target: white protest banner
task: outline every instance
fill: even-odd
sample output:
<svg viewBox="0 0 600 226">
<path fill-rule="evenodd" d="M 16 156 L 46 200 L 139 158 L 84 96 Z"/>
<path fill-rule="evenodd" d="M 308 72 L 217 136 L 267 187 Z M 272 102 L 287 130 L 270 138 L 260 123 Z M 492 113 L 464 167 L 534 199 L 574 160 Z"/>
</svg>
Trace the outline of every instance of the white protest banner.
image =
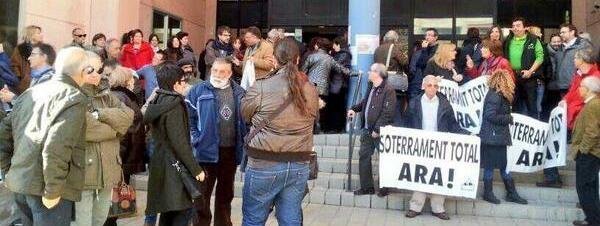
<svg viewBox="0 0 600 226">
<path fill-rule="evenodd" d="M 481 76 L 460 86 L 455 82 L 450 80 L 444 79 L 439 83 L 439 92 L 443 94 L 447 97 L 453 108 L 457 121 L 461 127 L 473 133 L 479 133 L 481 122 L 481 113 L 486 95 L 488 91 L 487 80 L 487 76 Z"/>
<path fill-rule="evenodd" d="M 398 188 L 442 195 L 475 198 L 478 186 L 480 167 L 480 139 L 475 136 L 435 132 L 406 128 L 386 126 L 380 129 L 381 133 L 381 141 L 379 145 L 379 178 L 381 187 Z"/>
<path fill-rule="evenodd" d="M 566 109 L 562 107 L 557 107 L 551 112 L 550 123 L 545 123 L 520 114 L 512 114 L 513 118 L 513 123 L 510 127 L 510 131 L 512 140 L 512 145 L 507 148 L 507 170 L 513 172 L 520 172 L 527 173 L 539 171 L 545 168 L 563 166 L 566 164 L 567 146 L 566 138 L 567 134 Z"/>
</svg>

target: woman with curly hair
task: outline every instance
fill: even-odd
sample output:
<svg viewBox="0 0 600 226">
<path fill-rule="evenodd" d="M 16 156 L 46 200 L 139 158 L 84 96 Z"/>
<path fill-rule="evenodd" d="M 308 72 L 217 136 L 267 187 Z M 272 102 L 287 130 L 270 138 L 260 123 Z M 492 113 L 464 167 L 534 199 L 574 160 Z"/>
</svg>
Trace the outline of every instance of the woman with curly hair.
<svg viewBox="0 0 600 226">
<path fill-rule="evenodd" d="M 499 169 L 506 189 L 506 201 L 522 204 L 527 204 L 526 200 L 520 197 L 516 190 L 511 174 L 506 171 L 507 159 L 507 146 L 511 144 L 511 139 L 509 126 L 513 121 L 511 114 L 511 105 L 515 96 L 514 91 L 515 85 L 510 73 L 505 70 L 496 70 L 490 76 L 488 82 L 489 90 L 485 98 L 482 116 L 483 120 L 481 128 L 486 128 L 481 130 L 479 135 L 481 139 L 481 167 L 485 169 L 483 178 L 484 184 L 484 190 L 483 199 L 491 203 L 499 204 L 500 200 L 495 197 L 492 190 L 493 184 L 493 173 L 494 169 Z"/>
</svg>

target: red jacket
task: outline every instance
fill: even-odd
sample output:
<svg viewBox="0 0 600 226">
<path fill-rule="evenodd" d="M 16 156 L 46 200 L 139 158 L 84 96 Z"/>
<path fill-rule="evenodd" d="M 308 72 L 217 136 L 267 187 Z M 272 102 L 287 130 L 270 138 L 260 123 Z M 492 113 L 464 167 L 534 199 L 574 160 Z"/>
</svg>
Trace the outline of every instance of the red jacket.
<svg viewBox="0 0 600 226">
<path fill-rule="evenodd" d="M 513 79 L 513 81 L 515 81 L 515 77 L 512 69 L 509 62 L 506 58 L 502 57 L 494 57 L 492 58 L 484 59 L 482 63 L 480 64 L 479 68 L 475 68 L 475 67 L 466 70 L 466 74 L 470 76 L 473 79 L 478 77 L 482 75 L 483 74 L 490 75 L 495 71 L 501 69 L 508 71 Z M 488 67 L 484 69 L 484 64 L 487 62 Z"/>
<path fill-rule="evenodd" d="M 120 62 L 122 66 L 136 70 L 140 69 L 144 66 L 152 63 L 153 55 L 154 57 L 154 52 L 150 44 L 146 42 L 142 42 L 142 43 L 139 49 L 134 49 L 133 44 L 127 44 L 123 46 L 123 48 L 121 57 Z"/>
<path fill-rule="evenodd" d="M 581 110 L 584 106 L 584 100 L 579 94 L 578 89 L 583 79 L 588 76 L 595 76 L 600 78 L 600 72 L 597 65 L 593 65 L 591 69 L 587 73 L 581 74 L 577 72 L 574 73 L 570 87 L 567 94 L 562 98 L 565 100 L 567 107 L 567 118 L 568 128 L 571 129 L 573 128 L 576 118 Z"/>
</svg>

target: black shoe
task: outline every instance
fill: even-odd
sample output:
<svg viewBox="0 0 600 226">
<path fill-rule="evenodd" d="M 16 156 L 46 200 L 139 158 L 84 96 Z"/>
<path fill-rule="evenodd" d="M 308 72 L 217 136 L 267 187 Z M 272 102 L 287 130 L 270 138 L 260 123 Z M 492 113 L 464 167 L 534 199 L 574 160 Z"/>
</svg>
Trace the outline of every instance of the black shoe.
<svg viewBox="0 0 600 226">
<path fill-rule="evenodd" d="M 370 195 L 375 194 L 375 192 L 373 188 L 367 189 L 361 189 L 363 188 L 356 190 L 354 191 L 354 195 Z"/>
<path fill-rule="evenodd" d="M 586 221 L 575 220 L 577 221 L 573 221 L 573 225 L 576 226 L 592 226 L 594 225 L 590 224 Z"/>
<path fill-rule="evenodd" d="M 378 197 L 384 197 L 388 195 L 390 194 L 388 193 L 390 193 L 388 188 L 383 188 L 379 189 L 379 190 L 377 194 Z"/>
<path fill-rule="evenodd" d="M 412 210 L 410 210 L 404 215 L 408 218 L 413 218 L 419 215 L 421 215 L 421 212 L 417 212 Z"/>
<path fill-rule="evenodd" d="M 521 204 L 528 204 L 527 200 L 524 199 L 520 197 L 516 190 L 514 183 L 515 182 L 511 179 L 507 179 L 509 180 L 504 180 L 504 184 L 507 192 L 506 199 L 506 201 Z"/>
<path fill-rule="evenodd" d="M 446 220 L 450 220 L 450 218 L 447 214 L 446 212 L 441 212 L 443 213 L 432 213 L 432 215 L 438 217 L 439 219 Z"/>
<path fill-rule="evenodd" d="M 545 181 L 541 182 L 537 182 L 536 185 L 538 187 L 555 188 L 562 188 L 563 184 L 562 181 Z"/>
<path fill-rule="evenodd" d="M 495 197 L 494 193 L 493 192 L 493 181 L 491 180 L 484 180 L 484 189 L 483 200 L 487 201 L 494 204 L 500 204 L 501 201 Z"/>
</svg>

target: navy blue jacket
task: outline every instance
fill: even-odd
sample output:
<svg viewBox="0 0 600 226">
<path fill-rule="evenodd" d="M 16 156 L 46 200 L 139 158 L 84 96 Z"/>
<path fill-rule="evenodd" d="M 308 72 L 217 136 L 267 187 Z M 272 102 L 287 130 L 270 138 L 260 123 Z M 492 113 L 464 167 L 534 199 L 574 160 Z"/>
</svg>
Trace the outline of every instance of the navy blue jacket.
<svg viewBox="0 0 600 226">
<path fill-rule="evenodd" d="M 461 128 L 456 120 L 454 112 L 452 107 L 450 103 L 444 95 L 439 92 L 436 94 L 439 100 L 439 104 L 437 114 L 437 122 L 438 132 L 445 132 L 461 134 L 471 134 L 466 129 Z M 418 129 L 422 129 L 423 116 L 422 112 L 421 99 L 424 93 L 411 99 L 408 109 L 407 114 L 407 123 L 406 127 L 411 128 Z"/>
<path fill-rule="evenodd" d="M 193 149 L 196 160 L 201 163 L 217 163 L 219 160 L 219 149 L 220 139 L 218 109 L 218 101 L 215 93 L 215 89 L 207 80 L 194 86 L 189 92 L 185 100 L 187 104 L 189 113 L 192 142 Z M 241 100 L 245 93 L 244 89 L 232 81 L 231 83 L 235 102 L 236 126 L 236 144 L 235 148 L 236 164 L 240 164 L 244 155 L 243 142 L 243 138 L 247 132 L 246 127 L 241 114 Z"/>
<path fill-rule="evenodd" d="M 510 104 L 507 99 L 503 97 L 497 92 L 494 89 L 490 88 L 485 98 L 482 117 L 482 122 L 480 134 L 479 134 L 482 144 L 493 145 L 511 145 L 511 139 L 509 127 L 513 120 L 511 114 Z"/>
</svg>

